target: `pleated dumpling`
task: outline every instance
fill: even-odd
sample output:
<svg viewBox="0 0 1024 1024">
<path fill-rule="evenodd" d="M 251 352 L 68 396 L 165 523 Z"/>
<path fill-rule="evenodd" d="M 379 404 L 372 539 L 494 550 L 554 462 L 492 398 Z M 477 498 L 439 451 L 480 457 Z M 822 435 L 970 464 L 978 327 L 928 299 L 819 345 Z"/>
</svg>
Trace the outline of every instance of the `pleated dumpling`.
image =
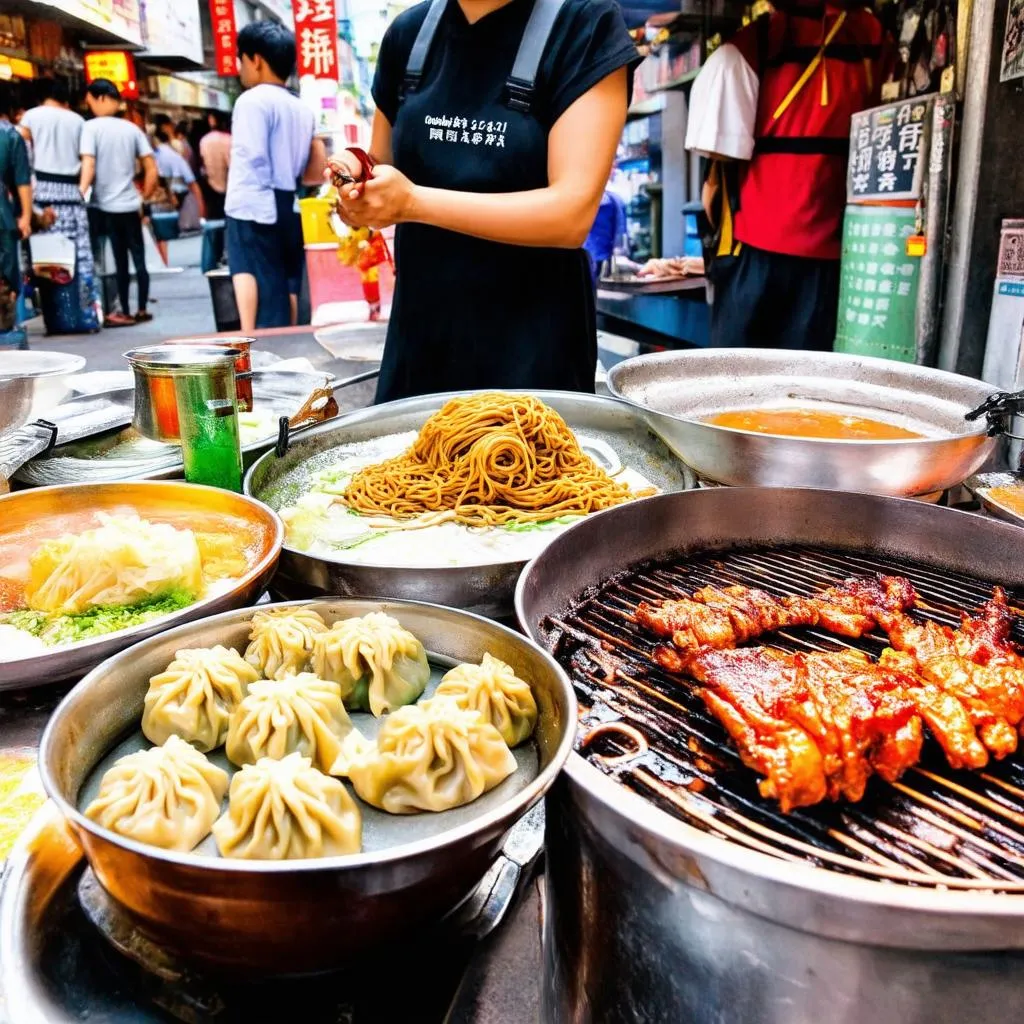
<svg viewBox="0 0 1024 1024">
<path fill-rule="evenodd" d="M 183 739 L 171 734 L 162 745 L 121 757 L 103 776 L 97 797 L 85 810 L 85 815 L 101 826 L 133 840 L 171 850 L 187 853 L 208 835 L 220 811 L 221 802 L 228 787 L 228 775 Z"/>
<path fill-rule="evenodd" d="M 299 753 L 325 772 L 330 770 L 344 750 L 356 751 L 362 738 L 354 728 L 343 705 L 338 683 L 322 680 L 309 672 L 277 680 L 263 680 L 251 684 L 247 695 L 231 716 L 225 750 L 230 761 L 239 766 L 255 763 L 262 758 L 280 760 L 293 753 Z"/>
<path fill-rule="evenodd" d="M 232 778 L 228 810 L 212 827 L 221 856 L 232 858 L 278 860 L 334 856 L 357 853 L 361 848 L 362 824 L 360 811 L 343 783 L 316 770 L 309 759 L 295 752 L 281 760 L 265 758 L 244 767 Z"/>
<path fill-rule="evenodd" d="M 161 745 L 170 735 L 177 735 L 202 751 L 210 751 L 224 744 L 228 731 L 229 717 L 245 696 L 248 686 L 259 678 L 259 673 L 233 649 L 217 646 L 212 648 L 179 650 L 165 671 L 151 678 L 144 704 L 142 731 L 151 742 Z"/>
<path fill-rule="evenodd" d="M 335 774 L 348 774 L 358 796 L 370 804 L 394 814 L 414 813 L 420 811 L 443 811 L 469 803 L 496 786 L 516 770 L 516 761 L 497 729 L 478 712 L 463 710 L 450 698 L 441 697 L 399 709 L 388 718 L 381 728 L 376 745 L 363 754 L 335 766 Z"/>
<path fill-rule="evenodd" d="M 434 696 L 450 696 L 464 709 L 478 711 L 497 728 L 506 744 L 514 748 L 532 735 L 538 716 L 537 704 L 528 684 L 517 677 L 511 666 L 486 652 L 480 665 L 461 664 L 447 672 Z"/>
<path fill-rule="evenodd" d="M 338 621 L 329 630 L 314 636 L 311 663 L 314 674 L 339 683 L 347 707 L 354 710 L 368 710 L 378 717 L 417 700 L 423 692 L 430 677 L 430 670 L 423 644 L 395 619 L 384 613 L 371 613 L 362 617 Z"/>
<path fill-rule="evenodd" d="M 249 641 L 244 659 L 270 679 L 279 679 L 287 675 L 299 673 L 306 669 L 315 635 L 326 632 L 327 627 L 322 618 L 313 608 L 307 608 L 257 610 L 252 619 Z"/>
</svg>

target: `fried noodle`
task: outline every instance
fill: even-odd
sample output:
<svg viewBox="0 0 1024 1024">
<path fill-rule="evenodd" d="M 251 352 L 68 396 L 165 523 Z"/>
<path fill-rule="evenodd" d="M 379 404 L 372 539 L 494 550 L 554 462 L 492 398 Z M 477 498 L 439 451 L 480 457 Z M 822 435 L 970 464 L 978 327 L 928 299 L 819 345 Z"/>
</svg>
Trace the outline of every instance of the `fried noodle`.
<svg viewBox="0 0 1024 1024">
<path fill-rule="evenodd" d="M 570 428 L 558 413 L 533 396 L 483 393 L 453 399 L 426 421 L 412 447 L 400 456 L 366 467 L 354 475 L 344 493 L 344 503 L 360 513 L 404 519 L 429 516 L 430 522 L 453 521 L 472 526 L 490 526 L 543 521 L 567 515 L 582 515 L 605 509 L 654 491 L 632 492 L 627 485 L 616 481 L 583 452 Z"/>
</svg>

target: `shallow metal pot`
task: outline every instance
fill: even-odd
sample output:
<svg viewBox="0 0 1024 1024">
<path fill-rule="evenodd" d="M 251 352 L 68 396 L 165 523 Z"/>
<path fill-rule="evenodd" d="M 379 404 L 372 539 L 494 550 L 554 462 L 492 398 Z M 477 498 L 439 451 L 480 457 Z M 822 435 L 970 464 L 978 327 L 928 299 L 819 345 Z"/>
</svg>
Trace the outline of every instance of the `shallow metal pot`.
<svg viewBox="0 0 1024 1024">
<path fill-rule="evenodd" d="M 412 600 L 430 601 L 501 619 L 513 616 L 513 591 L 526 561 L 505 561 L 482 565 L 451 567 L 417 567 L 377 565 L 307 554 L 289 547 L 286 540 L 273 590 L 283 598 L 330 594 L 355 597 L 381 595 Z M 342 445 L 418 429 L 451 398 L 471 392 L 424 395 L 360 410 L 306 431 L 282 457 L 270 450 L 249 469 L 244 481 L 244 491 L 278 510 L 294 502 L 307 489 L 314 474 L 331 462 L 330 452 Z M 608 445 L 623 464 L 640 471 L 653 484 L 665 492 L 686 488 L 688 473 L 665 444 L 652 434 L 644 418 L 625 404 L 605 397 L 571 392 L 539 391 L 534 394 L 560 414 L 580 436 Z"/>
<path fill-rule="evenodd" d="M 57 352 L 25 350 L 21 351 L 3 351 L 3 359 L 0 368 L 0 432 L 19 427 L 36 418 L 43 416 L 66 397 L 70 391 L 66 378 L 82 369 L 86 363 L 85 357 Z"/>
<path fill-rule="evenodd" d="M 253 609 L 225 613 L 153 638 L 106 662 L 87 676 L 58 707 L 42 740 L 39 765 L 45 788 L 71 826 L 102 886 L 137 917 L 147 934 L 189 959 L 229 970 L 283 974 L 332 969 L 377 946 L 394 944 L 387 956 L 414 956 L 404 941 L 417 927 L 439 920 L 471 892 L 497 856 L 506 833 L 547 791 L 572 748 L 577 707 L 570 682 L 554 660 L 519 634 L 476 616 L 427 604 L 330 600 L 302 603 L 319 609 L 330 619 L 383 611 L 395 616 L 422 641 L 429 653 L 457 661 L 480 660 L 487 650 L 508 663 L 531 683 L 540 711 L 535 738 L 540 761 L 537 776 L 522 789 L 499 802 L 458 809 L 456 823 L 442 832 L 377 851 L 348 856 L 285 862 L 235 860 L 167 851 L 126 839 L 91 822 L 78 809 L 79 791 L 95 766 L 125 733 L 137 730 L 150 677 L 165 668 L 180 647 L 244 646 Z"/>
<path fill-rule="evenodd" d="M 980 380 L 892 360 L 842 354 L 749 349 L 714 349 L 665 352 L 624 360 L 609 371 L 609 388 L 613 395 L 644 411 L 653 430 L 704 480 L 732 486 L 821 487 L 899 496 L 927 495 L 957 485 L 979 469 L 995 453 L 996 439 L 987 436 L 985 420 L 968 423 L 963 417 L 998 389 Z M 766 406 L 798 406 L 810 403 L 870 417 L 878 414 L 925 437 L 890 441 L 835 440 L 771 435 L 714 425 L 704 421 L 718 412 Z"/>
</svg>

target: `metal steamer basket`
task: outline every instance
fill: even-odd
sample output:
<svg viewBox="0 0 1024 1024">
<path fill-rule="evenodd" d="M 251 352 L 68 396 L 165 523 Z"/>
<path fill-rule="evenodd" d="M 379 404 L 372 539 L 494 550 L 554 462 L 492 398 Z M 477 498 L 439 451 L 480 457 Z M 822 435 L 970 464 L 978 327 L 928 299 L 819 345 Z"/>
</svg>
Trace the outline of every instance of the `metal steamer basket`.
<svg viewBox="0 0 1024 1024">
<path fill-rule="evenodd" d="M 705 585 L 746 584 L 773 592 L 809 594 L 850 575 L 884 571 L 909 575 L 922 598 L 918 613 L 955 625 L 959 609 L 974 609 L 1001 583 L 1019 607 L 1024 590 L 1020 529 L 994 520 L 907 500 L 816 489 L 710 489 L 657 497 L 616 509 L 567 531 L 527 568 L 516 592 L 520 623 L 568 669 L 580 700 L 581 724 L 577 747 L 548 800 L 544 1002 L 546 1022 L 686 1021 L 690 1024 L 893 1024 L 906 1022 L 1007 1024 L 1019 1020 L 1024 988 L 1024 756 L 1020 753 L 979 772 L 952 772 L 929 739 L 921 764 L 891 786 L 875 778 L 860 803 L 820 804 L 784 815 L 757 792 L 756 779 L 689 683 L 661 672 L 649 658 L 654 641 L 634 625 L 631 612 L 639 601 L 682 595 Z M 836 649 L 843 643 L 821 630 L 788 630 L 759 642 L 786 650 Z M 885 647 L 884 638 L 870 637 L 852 644 L 875 656 Z"/>
<path fill-rule="evenodd" d="M 842 354 L 747 349 L 666 352 L 624 360 L 609 371 L 610 392 L 644 412 L 653 430 L 705 481 L 734 486 L 809 486 L 901 496 L 928 495 L 961 483 L 992 457 L 997 443 L 985 419 L 968 423 L 964 415 L 985 404 L 995 389 L 984 382 L 938 370 L 883 359 Z M 924 435 L 906 440 L 837 440 L 764 434 L 706 423 L 716 413 L 745 408 L 808 407 L 880 419 Z"/>
<path fill-rule="evenodd" d="M 350 596 L 385 595 L 408 600 L 428 600 L 496 618 L 512 617 L 514 586 L 526 562 L 509 561 L 470 566 L 429 568 L 364 564 L 309 555 L 288 546 L 286 541 L 273 589 L 284 598 L 326 594 Z M 465 392 L 427 396 L 395 402 L 355 412 L 308 431 L 282 455 L 279 448 L 258 460 L 245 476 L 245 492 L 278 510 L 296 500 L 306 490 L 316 473 L 333 463 L 339 446 L 418 429 L 452 397 Z M 663 491 L 681 490 L 693 481 L 666 445 L 652 434 L 644 417 L 625 404 L 612 399 L 577 393 L 540 391 L 534 394 L 565 418 L 590 454 L 607 467 L 610 457 L 635 470 Z"/>
<path fill-rule="evenodd" d="M 468 806 L 442 813 L 393 816 L 362 806 L 364 851 L 356 855 L 294 861 L 250 861 L 216 857 L 208 839 L 191 853 L 177 853 L 135 842 L 96 825 L 78 809 L 96 781 L 98 768 L 137 734 L 149 678 L 164 669 L 179 649 L 225 645 L 244 650 L 253 609 L 239 610 L 193 623 L 147 641 L 111 659 L 88 675 L 57 708 L 42 740 L 39 765 L 46 790 L 69 825 L 102 887 L 136 920 L 143 935 L 186 960 L 229 972 L 251 974 L 300 974 L 344 966 L 364 953 L 389 943 L 415 956 L 410 940 L 458 906 L 495 862 L 507 832 L 546 793 L 570 752 L 577 718 L 575 698 L 567 677 L 551 658 L 513 630 L 469 614 L 428 604 L 332 599 L 295 604 L 314 608 L 329 622 L 380 610 L 394 616 L 424 644 L 435 671 L 463 661 L 479 662 L 486 651 L 505 661 L 531 684 L 540 713 L 531 746 L 517 748 L 517 773 Z"/>
</svg>

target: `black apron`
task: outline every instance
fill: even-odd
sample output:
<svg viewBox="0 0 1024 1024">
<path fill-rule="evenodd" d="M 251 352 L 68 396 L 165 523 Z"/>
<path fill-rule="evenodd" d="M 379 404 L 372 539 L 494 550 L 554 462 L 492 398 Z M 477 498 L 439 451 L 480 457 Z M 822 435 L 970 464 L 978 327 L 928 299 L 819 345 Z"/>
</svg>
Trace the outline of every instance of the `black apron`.
<svg viewBox="0 0 1024 1024">
<path fill-rule="evenodd" d="M 593 391 L 596 362 L 596 320 L 587 257 L 585 251 L 514 246 L 490 242 L 420 224 L 403 224 L 396 229 L 396 289 L 377 393 L 378 402 L 440 391 L 489 388 L 517 390 L 556 389 Z M 548 128 L 537 118 L 536 76 L 562 0 L 517 0 L 470 26 L 455 0 L 436 0 L 409 57 L 404 93 L 393 127 L 394 165 L 418 185 L 460 191 L 500 194 L 547 187 Z"/>
</svg>

